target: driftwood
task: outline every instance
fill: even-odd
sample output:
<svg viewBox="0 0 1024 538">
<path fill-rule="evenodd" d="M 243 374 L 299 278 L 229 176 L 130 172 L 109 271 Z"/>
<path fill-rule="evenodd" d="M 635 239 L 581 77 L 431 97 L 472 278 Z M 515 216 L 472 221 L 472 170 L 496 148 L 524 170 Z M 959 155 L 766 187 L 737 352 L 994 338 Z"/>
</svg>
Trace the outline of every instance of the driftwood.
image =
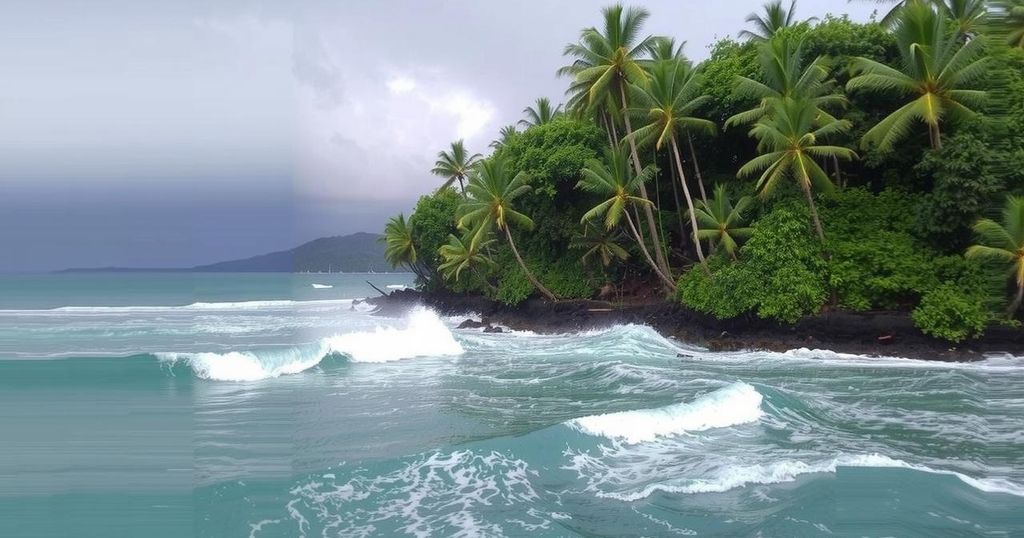
<svg viewBox="0 0 1024 538">
<path fill-rule="evenodd" d="M 383 291 L 379 288 L 374 285 L 374 284 L 367 280 L 366 283 L 383 296 L 387 297 L 388 295 L 387 293 Z"/>
</svg>

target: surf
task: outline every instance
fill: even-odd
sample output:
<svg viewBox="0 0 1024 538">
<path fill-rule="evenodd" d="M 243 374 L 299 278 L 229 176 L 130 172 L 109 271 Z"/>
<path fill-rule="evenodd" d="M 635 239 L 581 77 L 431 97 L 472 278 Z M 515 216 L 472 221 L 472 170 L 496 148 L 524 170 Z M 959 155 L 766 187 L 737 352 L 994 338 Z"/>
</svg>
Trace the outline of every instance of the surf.
<svg viewBox="0 0 1024 538">
<path fill-rule="evenodd" d="M 736 382 L 694 400 L 659 408 L 634 410 L 587 416 L 568 421 L 569 426 L 586 434 L 604 437 L 630 444 L 634 444 L 656 440 L 657 438 L 754 422 L 760 419 L 763 414 L 761 409 L 762 395 L 751 385 L 741 382 Z"/>
<path fill-rule="evenodd" d="M 311 344 L 254 350 L 219 352 L 161 352 L 153 354 L 164 363 L 186 363 L 196 376 L 202 379 L 221 381 L 255 381 L 303 372 L 317 366 L 328 356 L 342 356 L 354 363 L 382 363 L 427 356 L 456 356 L 464 353 L 463 347 L 457 342 L 449 329 L 435 312 L 421 307 L 408 312 L 399 326 L 378 326 L 372 330 L 347 333 L 323 338 Z"/>
</svg>

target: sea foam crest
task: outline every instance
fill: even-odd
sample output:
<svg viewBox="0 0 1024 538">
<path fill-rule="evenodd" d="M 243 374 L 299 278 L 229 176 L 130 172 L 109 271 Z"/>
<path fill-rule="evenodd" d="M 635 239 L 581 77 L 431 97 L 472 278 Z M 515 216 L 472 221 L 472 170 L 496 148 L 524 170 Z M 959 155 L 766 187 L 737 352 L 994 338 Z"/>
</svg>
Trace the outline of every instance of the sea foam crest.
<svg viewBox="0 0 1024 538">
<path fill-rule="evenodd" d="M 651 484 L 640 490 L 629 492 L 599 492 L 597 496 L 629 501 L 635 501 L 648 497 L 656 492 L 686 494 L 723 492 L 755 484 L 773 484 L 795 481 L 800 474 L 835 473 L 839 467 L 870 467 L 911 469 L 920 472 L 953 476 L 973 488 L 987 492 L 1024 496 L 1024 487 L 1003 478 L 975 478 L 956 471 L 932 468 L 925 465 L 911 463 L 879 454 L 863 454 L 859 455 L 841 455 L 833 459 L 807 463 L 797 460 L 780 460 L 765 464 L 727 465 L 711 476 L 676 482 Z"/>
<path fill-rule="evenodd" d="M 434 311 L 420 308 L 412 311 L 406 316 L 404 328 L 379 327 L 372 331 L 356 332 L 329 337 L 312 344 L 254 351 L 235 351 L 223 353 L 157 353 L 157 357 L 162 361 L 187 363 L 199 378 L 228 381 L 252 381 L 302 372 L 319 364 L 324 357 L 333 354 L 343 354 L 354 362 L 386 362 L 425 356 L 447 356 L 463 354 L 464 350 Z"/>
<path fill-rule="evenodd" d="M 332 352 L 341 353 L 347 356 L 354 362 L 387 362 L 409 358 L 427 356 L 443 356 L 460 355 L 465 352 L 461 345 L 457 342 L 449 329 L 435 312 L 424 308 L 415 308 L 406 317 L 407 324 L 405 328 L 379 327 L 373 331 L 352 333 L 335 336 L 325 339 L 328 347 Z"/>
<path fill-rule="evenodd" d="M 567 422 L 570 426 L 586 434 L 605 437 L 631 444 L 652 441 L 659 437 L 674 435 L 686 432 L 720 428 L 757 421 L 762 415 L 761 405 L 762 395 L 751 385 L 741 382 L 736 382 L 689 402 L 680 403 L 660 408 L 620 412 L 582 417 Z"/>
</svg>

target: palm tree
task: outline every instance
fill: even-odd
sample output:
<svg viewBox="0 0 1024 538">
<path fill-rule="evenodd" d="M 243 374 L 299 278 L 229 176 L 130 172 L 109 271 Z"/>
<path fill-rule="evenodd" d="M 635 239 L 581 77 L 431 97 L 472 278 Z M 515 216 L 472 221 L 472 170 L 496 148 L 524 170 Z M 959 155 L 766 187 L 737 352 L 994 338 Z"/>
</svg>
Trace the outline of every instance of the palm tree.
<svg viewBox="0 0 1024 538">
<path fill-rule="evenodd" d="M 819 238 L 824 242 L 824 233 L 813 198 L 812 190 L 829 192 L 834 189 L 827 175 L 817 163 L 816 158 L 852 159 L 857 155 L 847 148 L 820 144 L 822 140 L 832 135 L 843 133 L 849 129 L 850 123 L 844 119 L 818 126 L 816 108 L 812 102 L 806 100 L 786 99 L 775 104 L 773 110 L 754 126 L 749 135 L 759 140 L 758 149 L 762 154 L 744 165 L 738 172 L 737 177 L 747 177 L 761 173 L 756 185 L 762 198 L 767 198 L 786 177 L 795 180 L 807 198 L 816 232 Z"/>
<path fill-rule="evenodd" d="M 872 1 L 887 2 L 895 4 L 880 21 L 883 25 L 893 26 L 899 19 L 903 9 L 914 4 L 927 5 L 941 12 L 949 19 L 955 22 L 960 36 L 973 36 L 981 26 L 985 24 L 988 15 L 986 0 L 873 0 Z"/>
<path fill-rule="evenodd" d="M 515 125 L 506 125 L 499 130 L 499 138 L 491 142 L 490 147 L 497 150 L 503 147 L 508 143 L 512 136 L 517 133 Z"/>
<path fill-rule="evenodd" d="M 403 213 L 388 220 L 385 227 L 384 234 L 380 239 L 385 245 L 384 259 L 393 267 L 405 266 L 422 279 L 426 279 L 422 266 L 419 262 L 419 257 L 414 238 L 415 231 L 412 219 L 406 220 Z"/>
<path fill-rule="evenodd" d="M 1012 47 L 1024 49 L 1024 0 L 993 0 L 992 3 L 995 10 L 993 17 L 993 22 L 997 29 L 1005 35 L 1006 43 Z"/>
<path fill-rule="evenodd" d="M 585 213 L 580 222 L 584 223 L 603 217 L 605 230 L 616 229 L 624 216 L 629 230 L 647 261 L 669 291 L 675 289 L 675 283 L 670 275 L 666 274 L 651 256 L 636 224 L 631 217 L 629 209 L 635 206 L 647 206 L 654 205 L 647 199 L 638 195 L 640 185 L 653 178 L 656 172 L 654 165 L 649 165 L 638 174 L 633 174 L 630 169 L 629 158 L 624 148 L 608 149 L 605 157 L 607 164 L 597 159 L 588 159 L 582 171 L 583 178 L 576 184 L 579 189 L 608 198 Z"/>
<path fill-rule="evenodd" d="M 442 151 L 438 153 L 438 158 L 431 172 L 446 179 L 446 180 L 438 190 L 442 190 L 451 186 L 457 179 L 461 192 L 465 195 L 464 181 L 470 171 L 482 157 L 479 153 L 469 156 L 462 139 L 452 143 L 450 151 Z"/>
<path fill-rule="evenodd" d="M 478 276 L 480 276 L 476 269 L 479 265 L 489 268 L 496 268 L 496 263 L 485 253 L 494 241 L 493 239 L 484 240 L 476 244 L 469 238 L 463 239 L 451 234 L 450 233 L 448 243 L 439 247 L 439 253 L 444 261 L 440 264 L 438 268 L 447 280 L 459 281 L 464 270 L 468 269 Z"/>
<path fill-rule="evenodd" d="M 758 48 L 758 59 L 764 82 L 743 76 L 736 76 L 735 95 L 758 100 L 754 108 L 738 113 L 726 120 L 726 127 L 754 123 L 773 109 L 773 105 L 784 98 L 810 99 L 817 109 L 822 123 L 836 120 L 827 110 L 841 108 L 847 103 L 845 97 L 836 93 L 834 81 L 829 79 L 830 67 L 826 58 L 821 56 L 805 66 L 802 42 L 784 38 L 775 38 L 760 44 Z"/>
<path fill-rule="evenodd" d="M 966 258 L 990 260 L 1007 265 L 1017 291 L 1006 313 L 1012 317 L 1016 312 L 1024 298 L 1024 197 L 1009 196 L 1002 213 L 1002 224 L 989 219 L 981 219 L 972 227 L 980 243 L 967 248 Z"/>
<path fill-rule="evenodd" d="M 591 257 L 596 256 L 600 258 L 602 267 L 608 267 L 614 259 L 625 260 L 629 257 L 629 252 L 618 243 L 622 235 L 619 230 L 608 230 L 587 222 L 584 232 L 578 235 L 569 248 L 585 251 L 580 260 L 586 264 Z"/>
<path fill-rule="evenodd" d="M 526 215 L 515 210 L 512 205 L 515 199 L 530 190 L 529 177 L 525 172 L 520 172 L 511 178 L 504 157 L 496 155 L 479 163 L 475 168 L 467 188 L 467 200 L 457 208 L 458 224 L 459 228 L 471 230 L 471 246 L 476 249 L 484 242 L 494 228 L 504 233 L 514 256 L 533 286 L 550 300 L 557 301 L 556 297 L 536 279 L 523 260 L 515 244 L 510 230 L 513 225 L 529 230 L 534 227 L 533 221 Z"/>
<path fill-rule="evenodd" d="M 947 17 L 923 4 L 914 2 L 901 9 L 895 33 L 901 60 L 899 69 L 865 58 L 854 58 L 851 68 L 855 75 L 846 85 L 850 91 L 863 90 L 897 94 L 914 98 L 911 102 L 900 108 L 881 121 L 864 135 L 862 145 L 876 144 L 881 151 L 891 150 L 895 143 L 907 136 L 914 122 L 921 119 L 927 126 L 932 149 L 941 149 L 941 135 L 940 124 L 947 118 L 955 120 L 970 117 L 976 114 L 971 108 L 982 105 L 987 94 L 983 91 L 963 88 L 984 74 L 984 65 L 987 59 L 983 57 L 982 39 L 974 39 L 962 44 L 947 28 Z"/>
<path fill-rule="evenodd" d="M 688 130 L 700 130 L 710 133 L 715 133 L 715 124 L 709 120 L 693 117 L 694 111 L 707 101 L 708 97 L 700 94 L 694 70 L 688 62 L 677 58 L 656 62 L 651 67 L 649 84 L 645 86 L 631 85 L 631 93 L 636 110 L 641 111 L 647 115 L 648 123 L 634 132 L 630 136 L 659 150 L 666 145 L 672 151 L 676 168 L 689 210 L 694 238 L 698 228 L 694 215 L 694 203 L 688 187 L 677 141 L 678 133 Z M 695 238 L 694 242 L 699 261 L 706 264 L 700 243 Z"/>
<path fill-rule="evenodd" d="M 560 104 L 553 108 L 549 99 L 544 97 L 536 99 L 535 106 L 529 106 L 523 109 L 523 113 L 527 118 L 520 120 L 518 124 L 527 128 L 548 123 L 562 114 L 562 105 Z"/>
<path fill-rule="evenodd" d="M 715 189 L 713 199 L 709 202 L 700 202 L 696 210 L 696 217 L 699 227 L 697 234 L 698 239 L 706 239 L 715 248 L 721 247 L 735 260 L 738 246 L 738 240 L 746 239 L 752 234 L 753 228 L 747 226 L 743 214 L 753 201 L 751 197 L 747 196 L 741 197 L 734 207 L 727 193 L 724 185 L 719 184 Z"/>
<path fill-rule="evenodd" d="M 796 0 L 792 0 L 788 10 L 782 6 L 782 0 L 775 0 L 763 5 L 764 14 L 752 13 L 747 16 L 745 21 L 753 24 L 754 30 L 742 30 L 738 36 L 755 41 L 765 41 L 771 39 L 781 30 L 796 24 L 795 13 Z"/>
<path fill-rule="evenodd" d="M 572 76 L 574 80 L 569 89 L 569 108 L 576 110 L 591 110 L 604 107 L 609 116 L 614 116 L 616 107 L 621 112 L 629 106 L 626 94 L 628 84 L 646 85 L 647 75 L 643 67 L 646 60 L 644 56 L 656 42 L 656 38 L 652 36 L 641 37 L 642 27 L 650 13 L 642 8 L 623 8 L 620 3 L 603 9 L 604 26 L 603 31 L 593 27 L 582 30 L 579 41 L 566 46 L 563 55 L 574 58 L 573 63 L 558 70 L 558 75 Z M 651 205 L 644 204 L 643 208 L 659 268 L 665 273 L 669 272 L 667 260 L 663 252 L 657 225 Z M 642 168 L 635 143 L 630 141 L 631 154 L 635 171 L 639 176 Z M 626 137 L 633 132 L 628 114 L 621 114 Z M 650 201 L 645 185 L 641 183 L 639 187 L 641 196 Z"/>
</svg>

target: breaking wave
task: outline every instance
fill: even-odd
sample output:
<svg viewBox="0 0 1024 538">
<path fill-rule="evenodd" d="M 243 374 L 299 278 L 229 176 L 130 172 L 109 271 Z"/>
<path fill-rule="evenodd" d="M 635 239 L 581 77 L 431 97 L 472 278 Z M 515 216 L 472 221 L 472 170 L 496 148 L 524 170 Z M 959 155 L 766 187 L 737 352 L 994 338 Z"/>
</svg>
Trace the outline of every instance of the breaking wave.
<svg viewBox="0 0 1024 538">
<path fill-rule="evenodd" d="M 425 309 L 415 309 L 405 317 L 405 327 L 377 327 L 374 331 L 356 332 L 324 338 L 314 344 L 248 351 L 185 353 L 168 352 L 155 354 L 161 361 L 186 363 L 199 378 L 227 381 L 253 381 L 301 372 L 318 365 L 325 357 L 336 354 L 345 356 L 352 362 L 387 362 L 418 357 L 460 355 L 465 351 L 435 312 Z"/>
<path fill-rule="evenodd" d="M 658 408 L 594 415 L 570 420 L 568 425 L 586 434 L 605 437 L 631 444 L 655 440 L 656 438 L 688 432 L 719 428 L 757 421 L 762 415 L 761 407 L 762 396 L 754 387 L 742 382 L 736 382 L 692 401 Z"/>
</svg>

